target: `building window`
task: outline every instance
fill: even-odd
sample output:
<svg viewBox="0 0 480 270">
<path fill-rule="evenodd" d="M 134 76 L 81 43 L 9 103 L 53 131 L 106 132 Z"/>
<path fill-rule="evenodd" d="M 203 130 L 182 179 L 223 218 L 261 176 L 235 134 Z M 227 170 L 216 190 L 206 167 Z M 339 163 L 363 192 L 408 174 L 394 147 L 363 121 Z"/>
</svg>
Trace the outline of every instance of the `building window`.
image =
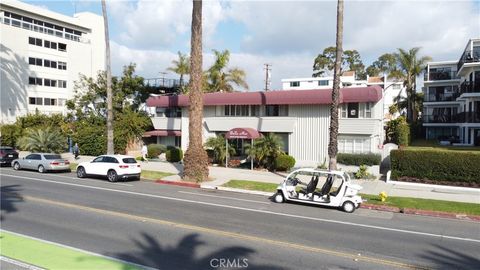
<svg viewBox="0 0 480 270">
<path fill-rule="evenodd" d="M 47 106 L 55 106 L 56 104 L 56 99 L 48 98 L 44 98 L 44 105 Z"/>
<path fill-rule="evenodd" d="M 35 65 L 36 63 L 36 59 L 32 57 L 29 57 L 29 65 Z"/>
<path fill-rule="evenodd" d="M 179 136 L 175 136 L 175 146 L 177 147 L 181 147 L 181 137 Z"/>
<path fill-rule="evenodd" d="M 65 70 L 67 70 L 67 64 L 68 63 L 59 61 L 58 64 L 58 69 Z"/>
<path fill-rule="evenodd" d="M 341 112 L 340 111 L 341 118 L 372 118 L 372 103 L 349 103 L 345 104 L 342 104 L 340 108 Z"/>
<path fill-rule="evenodd" d="M 370 153 L 371 151 L 371 138 L 353 137 L 339 136 L 338 141 L 338 151 L 341 153 Z"/>
<path fill-rule="evenodd" d="M 265 108 L 265 115 L 268 116 L 288 116 L 288 105 L 267 105 Z"/>
<path fill-rule="evenodd" d="M 250 108 L 250 115 L 253 116 L 260 116 L 260 106 L 258 105 L 251 105 Z"/>
<path fill-rule="evenodd" d="M 292 81 L 294 82 L 290 82 L 290 87 L 299 87 L 300 86 L 300 82 L 298 81 Z"/>
<path fill-rule="evenodd" d="M 368 103 L 365 103 L 365 118 L 372 118 L 372 114 L 371 109 L 372 104 L 370 102 L 366 102 Z"/>
<path fill-rule="evenodd" d="M 179 107 L 173 107 L 169 108 L 166 108 L 165 111 L 165 117 L 176 118 L 181 117 L 181 108 Z"/>
<path fill-rule="evenodd" d="M 328 86 L 329 85 L 329 81 L 327 80 L 319 80 L 318 83 L 319 86 Z"/>
<path fill-rule="evenodd" d="M 58 43 L 58 50 L 61 51 L 67 52 L 66 51 L 67 45 L 62 43 Z"/>
<path fill-rule="evenodd" d="M 359 103 L 348 103 L 347 106 L 347 117 L 350 118 L 358 118 L 359 116 Z"/>
<path fill-rule="evenodd" d="M 32 105 L 43 105 L 43 99 L 39 97 L 30 97 L 29 100 L 29 104 Z"/>
<path fill-rule="evenodd" d="M 51 61 L 51 63 L 50 67 L 53 68 L 57 68 L 57 62 L 55 61 Z"/>
<path fill-rule="evenodd" d="M 65 106 L 66 102 L 66 99 L 59 98 L 58 101 L 58 106 Z"/>
<path fill-rule="evenodd" d="M 34 59 L 36 60 L 36 63 L 34 63 L 38 66 L 42 66 L 42 59 L 38 58 Z"/>
<path fill-rule="evenodd" d="M 43 60 L 44 66 L 45 67 L 50 67 L 50 60 L 43 59 L 45 60 Z"/>
<path fill-rule="evenodd" d="M 42 82 L 43 82 L 42 78 L 36 78 L 36 85 L 43 85 Z"/>
<path fill-rule="evenodd" d="M 29 85 L 35 85 L 36 83 L 36 78 L 34 77 L 29 77 Z"/>
<path fill-rule="evenodd" d="M 393 90 L 400 90 L 402 86 L 400 85 L 402 84 L 394 84 L 392 87 Z"/>
<path fill-rule="evenodd" d="M 58 87 L 61 88 L 67 88 L 67 81 L 63 80 L 58 80 Z"/>
</svg>

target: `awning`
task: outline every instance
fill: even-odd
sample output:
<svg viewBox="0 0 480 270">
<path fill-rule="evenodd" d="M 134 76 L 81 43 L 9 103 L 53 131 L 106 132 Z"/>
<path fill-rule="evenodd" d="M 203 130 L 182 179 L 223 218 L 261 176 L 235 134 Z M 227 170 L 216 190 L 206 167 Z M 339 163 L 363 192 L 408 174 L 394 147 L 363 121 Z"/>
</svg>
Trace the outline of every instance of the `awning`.
<svg viewBox="0 0 480 270">
<path fill-rule="evenodd" d="M 146 137 L 159 136 L 163 137 L 170 136 L 181 136 L 181 131 L 173 130 L 151 130 L 153 131 L 148 131 L 144 133 L 142 137 Z"/>
<path fill-rule="evenodd" d="M 256 129 L 250 128 L 236 128 L 229 130 L 226 134 L 226 139 L 255 139 L 261 137 L 261 135 Z"/>
</svg>

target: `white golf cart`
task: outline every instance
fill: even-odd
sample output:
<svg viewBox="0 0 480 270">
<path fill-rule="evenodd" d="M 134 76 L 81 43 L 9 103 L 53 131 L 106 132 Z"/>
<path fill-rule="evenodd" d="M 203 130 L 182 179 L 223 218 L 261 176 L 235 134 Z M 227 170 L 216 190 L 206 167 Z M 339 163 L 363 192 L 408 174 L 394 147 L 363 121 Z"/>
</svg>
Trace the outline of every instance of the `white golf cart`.
<svg viewBox="0 0 480 270">
<path fill-rule="evenodd" d="M 348 174 L 341 171 L 329 171 L 310 168 L 303 168 L 294 171 L 288 175 L 284 181 L 277 188 L 277 192 L 272 199 L 279 204 L 285 201 L 291 201 L 340 208 L 349 213 L 353 212 L 359 207 L 362 202 L 361 196 L 357 195 L 358 191 L 362 189 L 361 185 L 353 184 Z"/>
</svg>

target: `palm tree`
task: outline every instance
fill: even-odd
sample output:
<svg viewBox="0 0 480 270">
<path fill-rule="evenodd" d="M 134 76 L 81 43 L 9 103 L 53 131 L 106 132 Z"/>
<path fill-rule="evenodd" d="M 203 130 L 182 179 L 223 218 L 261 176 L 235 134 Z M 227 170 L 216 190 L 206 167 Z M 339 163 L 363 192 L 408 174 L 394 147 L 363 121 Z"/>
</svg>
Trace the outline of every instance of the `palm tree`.
<svg viewBox="0 0 480 270">
<path fill-rule="evenodd" d="M 337 9 L 337 18 L 336 41 L 336 58 L 334 68 L 334 80 L 332 94 L 332 103 L 330 112 L 331 114 L 328 151 L 329 159 L 329 170 L 336 170 L 337 166 L 336 157 L 338 150 L 338 145 L 337 141 L 338 133 L 338 115 L 339 93 L 343 49 L 343 10 L 344 4 L 343 0 L 338 0 Z"/>
<path fill-rule="evenodd" d="M 112 88 L 111 66 L 110 55 L 109 33 L 108 24 L 108 19 L 105 0 L 101 0 L 105 32 L 105 36 L 104 34 L 105 39 L 106 51 L 105 50 L 106 58 L 106 76 L 107 98 L 107 154 L 114 154 L 114 143 L 113 112 L 112 97 L 113 99 Z"/>
<path fill-rule="evenodd" d="M 202 145 L 203 99 L 202 82 L 203 73 L 202 72 L 202 0 L 195 0 L 193 3 L 192 17 L 191 38 L 191 52 L 190 67 L 191 75 L 190 73 L 189 112 L 189 143 L 184 158 L 184 180 L 200 182 L 208 179 L 208 156 Z"/>
<path fill-rule="evenodd" d="M 28 130 L 24 136 L 19 139 L 18 144 L 20 148 L 27 151 L 36 152 L 52 152 L 59 153 L 66 148 L 66 140 L 64 136 L 57 130 L 53 130 L 49 127 L 45 128 L 40 128 Z"/>
<path fill-rule="evenodd" d="M 236 153 L 235 148 L 234 148 L 229 144 L 225 142 L 225 137 L 223 136 L 219 136 L 215 137 L 212 137 L 208 138 L 205 144 L 205 147 L 207 147 L 213 150 L 214 157 L 214 162 L 218 163 L 219 165 L 223 165 L 225 164 L 226 156 L 226 143 L 228 146 L 228 152 L 229 156 L 235 155 Z"/>
<path fill-rule="evenodd" d="M 178 55 L 178 60 L 173 60 L 172 63 L 173 66 L 166 69 L 180 75 L 179 81 L 180 83 L 180 87 L 182 88 L 184 84 L 184 75 L 186 75 L 190 73 L 190 59 L 186 54 L 182 54 L 179 50 Z"/>
<path fill-rule="evenodd" d="M 264 136 L 255 140 L 252 148 L 249 144 L 245 146 L 246 151 L 249 156 L 257 160 L 260 165 L 269 169 L 273 171 L 274 167 L 276 158 L 284 153 L 282 149 L 283 143 L 279 136 L 272 133 L 269 133 Z"/>
<path fill-rule="evenodd" d="M 209 68 L 207 75 L 209 88 L 208 91 L 211 92 L 231 92 L 235 90 L 232 84 L 243 87 L 243 88 L 248 90 L 248 85 L 246 82 L 246 72 L 238 68 L 232 68 L 226 71 L 225 70 L 228 64 L 230 57 L 230 53 L 227 49 L 222 52 L 213 49 L 215 56 L 215 61 L 213 65 Z"/>
<path fill-rule="evenodd" d="M 414 108 L 416 103 L 416 77 L 420 75 L 425 66 L 427 62 L 431 60 L 431 57 L 425 56 L 418 58 L 419 47 L 415 47 L 407 51 L 403 49 L 399 48 L 396 54 L 397 61 L 401 71 L 400 76 L 404 81 L 404 86 L 406 87 L 407 97 L 407 117 L 409 124 L 417 120 L 417 113 Z"/>
</svg>

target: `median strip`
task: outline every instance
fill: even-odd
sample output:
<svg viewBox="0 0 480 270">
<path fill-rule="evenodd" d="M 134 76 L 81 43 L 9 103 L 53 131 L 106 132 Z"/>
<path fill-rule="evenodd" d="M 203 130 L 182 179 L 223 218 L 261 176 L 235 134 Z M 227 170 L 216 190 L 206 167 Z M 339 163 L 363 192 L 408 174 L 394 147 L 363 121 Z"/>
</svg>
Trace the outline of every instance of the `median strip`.
<svg viewBox="0 0 480 270">
<path fill-rule="evenodd" d="M 9 258 L 41 268 L 48 269 L 92 269 L 121 270 L 128 270 L 145 269 L 142 266 L 97 254 L 92 253 L 31 237 L 2 230 L 0 233 L 0 243 L 1 247 L 0 254 L 5 257 Z"/>
</svg>

